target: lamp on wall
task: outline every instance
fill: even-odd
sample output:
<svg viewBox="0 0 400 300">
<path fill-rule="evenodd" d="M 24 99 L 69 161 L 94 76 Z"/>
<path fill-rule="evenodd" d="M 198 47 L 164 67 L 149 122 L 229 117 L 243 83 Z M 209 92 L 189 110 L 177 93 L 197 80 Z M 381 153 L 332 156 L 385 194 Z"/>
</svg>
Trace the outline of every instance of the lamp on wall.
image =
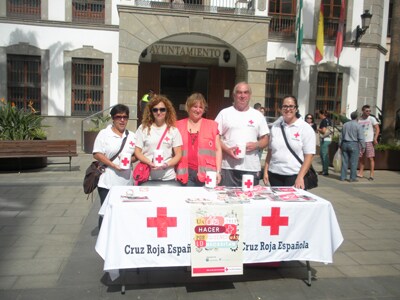
<svg viewBox="0 0 400 300">
<path fill-rule="evenodd" d="M 356 29 L 356 38 L 354 42 L 355 46 L 358 47 L 359 47 L 361 38 L 366 32 L 370 25 L 372 17 L 372 15 L 373 14 L 369 13 L 369 10 L 365 10 L 365 12 L 361 15 L 362 23 L 362 27 L 361 27 L 358 25 Z"/>
</svg>

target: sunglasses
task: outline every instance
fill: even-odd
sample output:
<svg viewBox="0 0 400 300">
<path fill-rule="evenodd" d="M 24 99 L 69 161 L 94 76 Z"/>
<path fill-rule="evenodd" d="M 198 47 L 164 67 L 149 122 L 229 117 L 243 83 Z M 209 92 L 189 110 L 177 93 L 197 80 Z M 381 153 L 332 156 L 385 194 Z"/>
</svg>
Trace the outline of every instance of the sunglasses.
<svg viewBox="0 0 400 300">
<path fill-rule="evenodd" d="M 121 116 L 122 115 L 117 115 L 112 118 L 115 120 L 122 120 L 123 119 L 128 120 L 129 116 L 125 115 Z"/>
<path fill-rule="evenodd" d="M 152 112 L 154 113 L 161 112 L 161 113 L 166 112 L 166 108 L 152 108 Z"/>
</svg>

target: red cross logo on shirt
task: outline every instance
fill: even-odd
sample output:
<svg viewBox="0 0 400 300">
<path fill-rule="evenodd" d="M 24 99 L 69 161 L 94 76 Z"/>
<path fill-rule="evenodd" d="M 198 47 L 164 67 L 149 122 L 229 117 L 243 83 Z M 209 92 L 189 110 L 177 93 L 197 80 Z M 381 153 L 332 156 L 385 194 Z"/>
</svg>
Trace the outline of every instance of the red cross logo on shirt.
<svg viewBox="0 0 400 300">
<path fill-rule="evenodd" d="M 298 138 L 300 134 L 298 132 L 294 134 L 295 138 L 297 139 Z"/>
<path fill-rule="evenodd" d="M 208 184 L 212 182 L 212 179 L 208 176 L 206 176 L 205 181 L 206 184 Z"/>
<path fill-rule="evenodd" d="M 253 183 L 252 182 L 249 178 L 244 184 L 246 185 L 248 189 L 252 186 Z"/>
<path fill-rule="evenodd" d="M 281 217 L 280 214 L 280 207 L 272 207 L 271 210 L 271 216 L 269 217 L 262 217 L 262 226 L 270 226 L 270 235 L 279 235 L 279 230 L 280 226 L 288 226 L 288 221 L 289 217 L 285 216 L 286 217 Z"/>
<path fill-rule="evenodd" d="M 250 120 L 249 123 L 251 125 L 255 122 L 252 120 Z"/>
<path fill-rule="evenodd" d="M 157 217 L 148 217 L 147 220 L 147 227 L 151 228 L 152 227 L 156 227 L 157 229 L 157 237 L 167 237 L 167 228 L 170 227 L 177 227 L 177 218 L 175 217 L 167 217 L 167 208 L 165 207 L 157 207 Z"/>
<path fill-rule="evenodd" d="M 135 145 L 133 141 L 130 141 L 130 145 L 133 147 Z"/>
<path fill-rule="evenodd" d="M 125 167 L 127 165 L 130 163 L 130 159 L 129 161 L 125 156 L 124 159 L 121 161 Z"/>
<path fill-rule="evenodd" d="M 167 143 L 170 139 L 167 135 L 164 140 L 165 140 Z"/>
<path fill-rule="evenodd" d="M 163 161 L 163 156 L 159 155 L 158 155 L 155 159 L 159 164 Z"/>
</svg>

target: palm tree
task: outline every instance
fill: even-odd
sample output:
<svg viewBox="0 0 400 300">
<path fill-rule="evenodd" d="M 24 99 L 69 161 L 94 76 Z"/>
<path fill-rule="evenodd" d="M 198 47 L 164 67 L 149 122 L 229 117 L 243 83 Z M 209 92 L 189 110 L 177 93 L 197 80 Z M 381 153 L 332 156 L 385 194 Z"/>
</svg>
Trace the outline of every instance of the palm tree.
<svg viewBox="0 0 400 300">
<path fill-rule="evenodd" d="M 382 137 L 384 142 L 391 142 L 395 140 L 396 136 L 398 137 L 400 133 L 396 134 L 395 129 L 400 127 L 400 123 L 396 124 L 396 115 L 399 114 L 400 108 L 400 91 L 399 87 L 400 83 L 400 77 L 398 76 L 400 69 L 399 59 L 400 39 L 400 1 L 391 1 L 393 5 L 392 11 L 391 28 L 390 30 L 391 34 L 391 40 L 389 61 L 387 65 L 387 71 L 385 83 L 383 103 L 383 116 Z M 398 123 L 400 122 L 400 120 L 397 120 Z"/>
</svg>

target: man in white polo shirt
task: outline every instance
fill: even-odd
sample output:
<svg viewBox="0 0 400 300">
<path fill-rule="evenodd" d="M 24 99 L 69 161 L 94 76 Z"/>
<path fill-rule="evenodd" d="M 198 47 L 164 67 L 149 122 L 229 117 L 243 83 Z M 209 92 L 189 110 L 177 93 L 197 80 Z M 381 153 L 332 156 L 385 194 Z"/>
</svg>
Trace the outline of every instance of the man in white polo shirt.
<svg viewBox="0 0 400 300">
<path fill-rule="evenodd" d="M 241 186 L 242 182 L 242 175 L 247 174 L 254 176 L 254 185 L 258 185 L 260 177 L 261 165 L 258 153 L 259 149 L 267 147 L 269 130 L 265 117 L 261 113 L 248 105 L 251 97 L 252 92 L 250 86 L 245 82 L 240 82 L 234 87 L 233 94 L 234 101 L 233 106 L 224 109 L 220 112 L 215 120 L 218 124 L 221 140 L 221 146 L 223 151 L 223 155 L 221 175 L 221 185 L 226 186 Z M 238 145 L 245 144 L 245 153 L 244 158 L 238 158 Z"/>
</svg>

